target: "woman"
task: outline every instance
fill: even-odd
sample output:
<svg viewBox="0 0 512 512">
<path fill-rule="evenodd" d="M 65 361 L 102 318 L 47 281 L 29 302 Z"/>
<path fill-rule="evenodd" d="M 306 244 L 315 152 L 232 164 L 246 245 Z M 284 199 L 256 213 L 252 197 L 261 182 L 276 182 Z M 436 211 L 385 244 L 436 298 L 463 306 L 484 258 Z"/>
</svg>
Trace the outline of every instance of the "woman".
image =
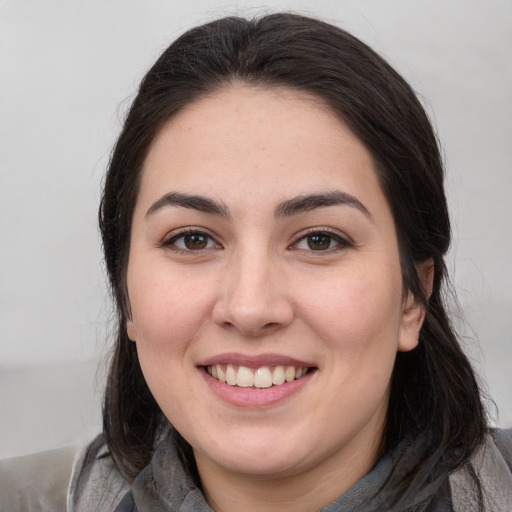
<svg viewBox="0 0 512 512">
<path fill-rule="evenodd" d="M 118 310 L 118 332 L 104 403 L 104 431 L 75 462 L 68 503 L 69 510 L 127 511 L 182 510 L 365 510 L 422 511 L 511 510 L 512 477 L 505 461 L 511 448 L 507 432 L 489 433 L 475 375 L 452 330 L 443 302 L 444 258 L 450 242 L 450 226 L 443 186 L 443 169 L 436 138 L 420 103 L 404 80 L 372 50 L 346 32 L 320 21 L 290 14 L 275 14 L 251 21 L 228 17 L 188 31 L 166 50 L 143 80 L 112 155 L 100 210 L 100 223 L 109 277 Z"/>
</svg>

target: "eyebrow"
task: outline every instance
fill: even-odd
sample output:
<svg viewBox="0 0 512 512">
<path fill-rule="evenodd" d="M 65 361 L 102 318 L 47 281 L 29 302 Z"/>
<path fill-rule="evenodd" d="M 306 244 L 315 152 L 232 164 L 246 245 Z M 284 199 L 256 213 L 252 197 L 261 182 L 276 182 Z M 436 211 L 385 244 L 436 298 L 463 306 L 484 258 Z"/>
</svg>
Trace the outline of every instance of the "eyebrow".
<svg viewBox="0 0 512 512">
<path fill-rule="evenodd" d="M 318 208 L 341 205 L 349 206 L 358 210 L 366 216 L 369 220 L 374 221 L 373 217 L 369 211 L 359 199 L 352 195 L 338 190 L 325 192 L 303 195 L 281 202 L 275 209 L 275 217 L 286 217 L 313 210 Z"/>
<path fill-rule="evenodd" d="M 230 217 L 229 210 L 224 203 L 199 195 L 192 195 L 175 192 L 166 194 L 150 206 L 146 214 L 147 217 L 155 213 L 159 210 L 167 206 L 177 206 L 196 210 L 225 217 Z"/>
<path fill-rule="evenodd" d="M 301 195 L 284 201 L 278 204 L 274 210 L 274 217 L 287 217 L 314 210 L 319 208 L 332 206 L 343 205 L 355 208 L 366 216 L 373 222 L 374 220 L 372 215 L 359 199 L 352 195 L 341 191 L 336 190 L 332 191 Z M 225 203 L 200 195 L 193 195 L 176 192 L 171 192 L 164 195 L 150 206 L 146 213 L 147 217 L 168 206 L 177 206 L 196 210 L 229 218 L 230 214 L 229 209 Z"/>
</svg>

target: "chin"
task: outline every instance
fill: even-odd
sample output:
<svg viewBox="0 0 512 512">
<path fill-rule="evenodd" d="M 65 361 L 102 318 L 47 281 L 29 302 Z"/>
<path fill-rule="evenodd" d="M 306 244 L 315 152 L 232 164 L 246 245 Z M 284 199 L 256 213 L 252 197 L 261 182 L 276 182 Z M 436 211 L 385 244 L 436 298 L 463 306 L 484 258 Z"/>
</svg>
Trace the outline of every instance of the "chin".
<svg viewBox="0 0 512 512">
<path fill-rule="evenodd" d="M 300 462 L 292 459 L 285 454 L 279 457 L 273 457 L 271 460 L 261 453 L 253 456 L 242 456 L 238 454 L 232 457 L 223 456 L 219 459 L 214 461 L 217 465 L 221 467 L 226 471 L 247 477 L 257 479 L 274 479 L 282 477 L 290 476 L 299 471 L 301 466 Z M 298 458 L 294 454 L 293 459 Z"/>
<path fill-rule="evenodd" d="M 195 459 L 208 459 L 216 465 L 229 472 L 256 478 L 264 478 L 284 476 L 292 473 L 301 466 L 306 454 L 301 454 L 296 447 L 301 445 L 296 442 L 283 444 L 283 439 L 281 435 L 278 440 L 251 439 L 251 443 L 246 440 L 228 440 L 228 446 L 217 445 L 214 450 L 210 445 L 207 450 L 194 449 Z"/>
</svg>

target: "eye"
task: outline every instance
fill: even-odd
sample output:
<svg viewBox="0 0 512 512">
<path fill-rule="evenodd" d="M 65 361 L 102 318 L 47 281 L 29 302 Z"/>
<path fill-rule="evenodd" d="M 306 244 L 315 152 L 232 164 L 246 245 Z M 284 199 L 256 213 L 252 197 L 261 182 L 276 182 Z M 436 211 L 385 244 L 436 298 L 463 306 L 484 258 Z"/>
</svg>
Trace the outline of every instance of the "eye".
<svg viewBox="0 0 512 512">
<path fill-rule="evenodd" d="M 201 231 L 190 229 L 185 230 L 187 231 L 182 231 L 171 236 L 165 240 L 162 244 L 165 247 L 184 252 L 195 252 L 210 249 L 218 249 L 222 247 L 207 233 Z"/>
<path fill-rule="evenodd" d="M 328 231 L 313 231 L 298 239 L 293 245 L 294 250 L 295 249 L 311 251 L 323 252 L 331 251 L 348 247 L 351 245 L 349 241 L 344 238 L 339 234 Z"/>
</svg>

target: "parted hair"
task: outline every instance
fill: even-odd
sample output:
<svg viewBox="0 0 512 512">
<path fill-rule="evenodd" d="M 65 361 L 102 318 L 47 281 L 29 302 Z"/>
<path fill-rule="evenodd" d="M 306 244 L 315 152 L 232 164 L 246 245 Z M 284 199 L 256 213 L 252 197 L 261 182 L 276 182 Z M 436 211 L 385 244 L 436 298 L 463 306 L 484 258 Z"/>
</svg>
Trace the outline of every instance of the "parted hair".
<svg viewBox="0 0 512 512">
<path fill-rule="evenodd" d="M 318 98 L 353 131 L 371 153 L 380 184 L 392 211 L 397 232 L 404 289 L 421 301 L 426 312 L 417 348 L 397 355 L 392 377 L 390 398 L 382 445 L 383 450 L 422 436 L 422 450 L 414 469 L 388 483 L 387 505 L 407 504 L 407 495 L 442 479 L 467 461 L 482 442 L 487 427 L 477 379 L 452 327 L 445 302 L 446 269 L 444 259 L 450 243 L 450 224 L 444 188 L 444 168 L 436 135 L 422 105 L 409 85 L 383 58 L 365 44 L 342 29 L 317 19 L 282 12 L 253 19 L 226 17 L 189 30 L 167 48 L 145 76 L 125 119 L 122 131 L 113 150 L 103 189 L 99 217 L 107 271 L 117 314 L 117 330 L 104 398 L 103 427 L 109 449 L 119 470 L 131 481 L 149 461 L 156 447 L 159 430 L 165 420 L 145 381 L 138 360 L 136 346 L 127 336 L 126 325 L 131 313 L 125 286 L 132 218 L 139 187 L 142 166 L 152 142 L 167 121 L 192 102 L 236 82 L 263 88 L 286 88 L 308 93 Z M 417 271 L 418 265 L 431 259 L 434 269 L 433 289 L 429 298 L 424 292 Z M 183 440 L 185 455 L 192 456 Z"/>
</svg>

